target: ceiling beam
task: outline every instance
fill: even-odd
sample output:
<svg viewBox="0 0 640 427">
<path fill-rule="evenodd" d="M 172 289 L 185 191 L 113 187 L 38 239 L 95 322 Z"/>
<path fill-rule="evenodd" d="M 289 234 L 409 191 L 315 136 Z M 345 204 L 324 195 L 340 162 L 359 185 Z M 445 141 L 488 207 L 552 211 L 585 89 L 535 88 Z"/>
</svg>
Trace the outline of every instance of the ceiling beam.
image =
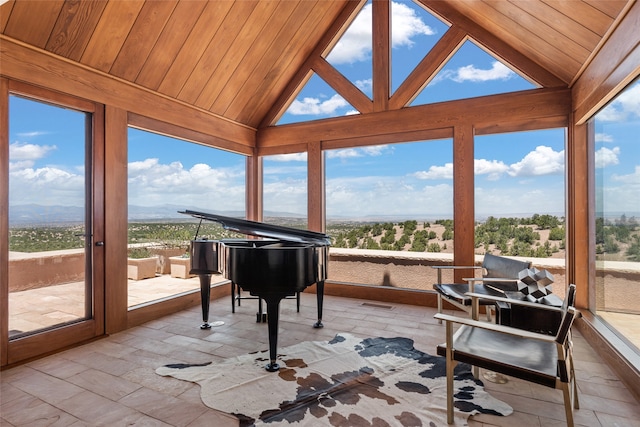
<svg viewBox="0 0 640 427">
<path fill-rule="evenodd" d="M 391 4 L 390 0 L 373 0 L 372 15 L 372 33 L 373 97 L 374 111 L 384 111 L 388 109 L 389 105 L 391 81 Z"/>
<path fill-rule="evenodd" d="M 467 34 L 460 27 L 453 25 L 449 29 L 403 82 L 391 97 L 389 105 L 389 109 L 398 109 L 408 106 L 420 93 L 442 68 L 464 42 L 467 38 Z"/>
<path fill-rule="evenodd" d="M 350 81 L 323 58 L 317 57 L 312 63 L 313 71 L 335 90 L 341 96 L 362 114 L 374 111 L 373 101 L 367 96 Z"/>
<path fill-rule="evenodd" d="M 327 141 L 350 138 L 356 135 L 366 138 L 381 135 L 393 135 L 406 132 L 421 131 L 471 124 L 477 128 L 487 129 L 511 126 L 516 123 L 522 130 L 538 128 L 538 123 L 548 123 L 549 118 L 557 118 L 556 122 L 565 124 L 571 111 L 570 90 L 565 88 L 538 89 L 416 106 L 402 109 L 359 115 L 354 115 L 258 129 L 256 142 L 259 151 L 269 147 L 289 145 L 320 140 Z"/>
<path fill-rule="evenodd" d="M 223 143 L 227 141 L 250 147 L 254 147 L 255 130 L 249 127 L 160 94 L 110 75 L 70 61 L 0 34 L 0 54 L 2 58 L 2 66 L 0 73 L 4 76 L 32 83 L 50 89 L 120 108 L 130 112 L 207 134 Z"/>
</svg>

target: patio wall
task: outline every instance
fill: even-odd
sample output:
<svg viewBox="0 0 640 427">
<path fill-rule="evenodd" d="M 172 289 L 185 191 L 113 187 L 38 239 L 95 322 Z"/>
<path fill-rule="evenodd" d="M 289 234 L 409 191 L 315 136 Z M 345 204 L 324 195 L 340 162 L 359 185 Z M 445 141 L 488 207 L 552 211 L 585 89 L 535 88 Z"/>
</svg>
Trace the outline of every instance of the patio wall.
<svg viewBox="0 0 640 427">
<path fill-rule="evenodd" d="M 430 267 L 437 265 L 451 265 L 453 261 L 452 254 L 427 253 L 331 248 L 329 257 L 328 280 L 333 282 L 363 284 L 413 289 L 430 290 L 437 279 L 437 270 Z M 68 250 L 27 254 L 9 253 L 10 292 L 14 292 L 59 284 L 84 280 L 84 254 L 82 250 Z M 633 304 L 640 296 L 640 263 L 619 263 L 620 265 L 607 264 L 606 286 L 600 276 L 597 281 L 599 298 L 597 304 L 597 309 L 627 313 L 640 314 L 640 308 Z M 565 279 L 564 259 L 544 258 L 533 258 L 533 266 L 539 269 L 546 269 L 554 275 L 553 291 L 560 297 L 564 297 Z M 443 282 L 452 282 L 453 272 L 444 270 L 442 276 Z M 476 264 L 481 265 L 482 256 L 476 256 Z M 639 295 L 635 298 L 628 298 L 630 292 Z M 476 271 L 475 275 L 479 278 L 480 272 Z"/>
</svg>

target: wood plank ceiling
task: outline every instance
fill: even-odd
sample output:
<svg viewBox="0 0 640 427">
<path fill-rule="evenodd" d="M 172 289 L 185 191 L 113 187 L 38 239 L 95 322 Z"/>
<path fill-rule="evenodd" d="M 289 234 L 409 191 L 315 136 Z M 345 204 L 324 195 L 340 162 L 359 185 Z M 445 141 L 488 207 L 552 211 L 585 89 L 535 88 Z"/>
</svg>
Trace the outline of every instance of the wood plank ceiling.
<svg viewBox="0 0 640 427">
<path fill-rule="evenodd" d="M 323 44 L 330 44 L 335 34 L 339 34 L 356 14 L 361 2 L 344 0 L 258 1 L 126 0 L 86 1 L 70 0 L 12 0 L 0 6 L 0 32 L 6 36 L 99 71 L 256 129 L 272 112 L 271 107 L 291 97 L 286 88 L 297 87 L 294 78 L 304 81 L 311 53 L 319 51 Z M 502 0 L 420 0 L 425 7 L 481 43 L 516 68 L 521 67 L 523 57 L 553 77 L 545 80 L 556 86 L 571 86 L 607 36 L 619 15 L 628 5 L 627 0 L 578 0 L 574 1 L 550 0 L 506 1 Z"/>
</svg>

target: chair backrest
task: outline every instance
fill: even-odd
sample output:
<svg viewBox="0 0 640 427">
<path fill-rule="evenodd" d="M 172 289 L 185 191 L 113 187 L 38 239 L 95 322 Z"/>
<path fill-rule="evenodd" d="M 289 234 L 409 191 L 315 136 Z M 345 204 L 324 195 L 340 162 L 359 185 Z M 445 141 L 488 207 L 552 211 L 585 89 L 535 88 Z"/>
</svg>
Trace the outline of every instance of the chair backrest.
<svg viewBox="0 0 640 427">
<path fill-rule="evenodd" d="M 575 308 L 575 300 L 576 288 L 575 284 L 570 284 L 567 290 L 567 293 L 563 302 L 562 309 L 562 319 L 555 339 L 557 343 L 561 344 L 565 342 L 569 334 L 573 322 L 579 314 Z"/>
<path fill-rule="evenodd" d="M 531 268 L 532 264 L 530 261 L 521 261 L 485 253 L 482 266 L 485 271 L 482 276 L 485 278 L 497 278 L 518 279 L 518 273 L 524 269 Z M 517 290 L 517 283 L 510 284 L 495 282 L 496 283 L 485 282 L 506 291 L 513 291 Z"/>
<path fill-rule="evenodd" d="M 576 318 L 580 317 L 580 313 L 574 308 L 576 288 L 575 284 L 570 284 L 562 306 L 563 316 L 555 338 L 558 348 L 558 370 L 557 374 L 562 382 L 567 383 L 571 381 L 572 373 L 572 365 L 573 361 L 570 355 L 571 351 L 571 328 L 573 323 Z"/>
</svg>

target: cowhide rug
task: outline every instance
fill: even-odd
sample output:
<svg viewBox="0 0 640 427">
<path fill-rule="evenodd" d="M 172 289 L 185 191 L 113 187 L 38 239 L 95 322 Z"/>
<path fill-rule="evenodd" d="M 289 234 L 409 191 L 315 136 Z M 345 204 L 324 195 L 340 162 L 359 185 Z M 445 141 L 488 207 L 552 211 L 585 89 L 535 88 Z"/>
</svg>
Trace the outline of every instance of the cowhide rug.
<svg viewBox="0 0 640 427">
<path fill-rule="evenodd" d="M 240 420 L 240 425 L 351 426 L 446 426 L 446 374 L 444 358 L 427 354 L 414 348 L 413 341 L 407 338 L 360 338 L 344 333 L 327 342 L 306 342 L 279 349 L 280 372 L 268 372 L 263 368 L 268 361 L 268 351 L 239 356 L 219 362 L 194 365 L 173 364 L 158 368 L 156 373 L 200 384 L 202 401 L 211 408 L 234 415 Z M 466 425 L 469 416 L 478 413 L 509 415 L 512 411 L 511 407 L 485 393 L 482 382 L 474 380 L 469 365 L 459 364 L 455 371 L 455 407 L 456 425 Z"/>
</svg>

